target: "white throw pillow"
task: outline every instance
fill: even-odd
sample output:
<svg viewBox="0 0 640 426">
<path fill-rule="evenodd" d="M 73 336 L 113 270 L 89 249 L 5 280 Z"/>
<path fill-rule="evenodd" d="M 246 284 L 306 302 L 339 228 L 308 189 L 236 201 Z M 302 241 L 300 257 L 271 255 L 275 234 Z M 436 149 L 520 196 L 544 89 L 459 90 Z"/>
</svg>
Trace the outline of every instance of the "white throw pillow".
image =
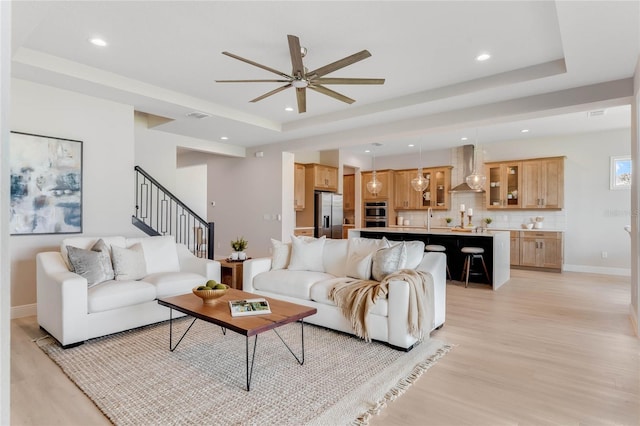
<svg viewBox="0 0 640 426">
<path fill-rule="evenodd" d="M 163 272 L 180 272 L 180 266 L 175 239 L 172 235 L 164 235 L 158 236 L 135 238 L 131 238 L 127 239 L 127 247 L 131 247 L 136 244 L 141 244 L 143 249 L 145 260 L 145 270 L 147 274 Z"/>
<path fill-rule="evenodd" d="M 407 269 L 415 269 L 419 265 L 423 258 L 424 254 L 425 246 L 424 242 L 420 241 L 406 241 L 405 244 L 406 244 L 407 256 L 406 263 L 403 267 Z"/>
<path fill-rule="evenodd" d="M 115 275 L 115 280 L 137 280 L 146 276 L 146 268 L 144 252 L 141 244 L 135 244 L 128 249 L 115 246 L 112 246 L 112 257 Z"/>
<path fill-rule="evenodd" d="M 388 247 L 388 243 L 386 239 L 375 239 L 360 237 L 355 237 L 348 240 L 349 245 L 345 272 L 347 276 L 360 279 L 371 279 L 371 266 L 373 254 L 379 249 L 384 247 Z"/>
<path fill-rule="evenodd" d="M 349 256 L 347 261 L 346 270 L 346 275 L 353 278 L 367 280 L 371 279 L 372 263 L 372 259 L 373 253 L 364 254 L 354 253 Z"/>
<path fill-rule="evenodd" d="M 327 239 L 324 246 L 323 255 L 324 272 L 338 277 L 342 277 L 346 276 L 346 265 L 348 254 L 348 239 Z"/>
<path fill-rule="evenodd" d="M 292 242 L 286 243 L 271 238 L 272 250 L 272 262 L 271 269 L 274 270 L 287 269 L 290 262 Z"/>
<path fill-rule="evenodd" d="M 325 236 L 318 238 L 305 238 L 294 236 L 292 236 L 292 244 L 291 257 L 288 269 L 293 270 L 309 271 L 324 272 L 323 261 L 323 251 L 326 238 Z"/>
<path fill-rule="evenodd" d="M 401 242 L 389 247 L 380 249 L 373 255 L 372 268 L 372 276 L 374 280 L 381 281 L 388 275 L 396 271 L 405 267 L 407 256 L 407 250 L 405 242 Z"/>
</svg>

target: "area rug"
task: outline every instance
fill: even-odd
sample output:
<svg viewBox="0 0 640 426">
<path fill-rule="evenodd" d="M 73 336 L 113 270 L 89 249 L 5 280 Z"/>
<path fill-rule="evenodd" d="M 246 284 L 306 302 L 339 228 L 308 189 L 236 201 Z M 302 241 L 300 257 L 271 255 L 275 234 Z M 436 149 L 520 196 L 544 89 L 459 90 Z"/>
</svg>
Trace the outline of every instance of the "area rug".
<svg viewBox="0 0 640 426">
<path fill-rule="evenodd" d="M 310 325 L 304 326 L 305 362 L 300 366 L 272 330 L 259 335 L 250 392 L 245 391 L 245 337 L 230 331 L 223 335 L 221 328 L 201 321 L 197 321 L 174 352 L 169 351 L 169 326 L 166 322 L 91 340 L 80 346 L 64 350 L 51 338 L 38 340 L 39 346 L 94 403 L 116 425 L 202 424 L 215 425 L 310 425 L 367 424 L 369 419 L 402 393 L 440 358 L 450 350 L 451 346 L 434 339 L 426 340 L 407 353 L 376 342 L 367 343 L 355 337 Z M 277 329 L 294 352 L 300 353 L 300 324 L 291 324 Z M 186 317 L 174 322 L 174 336 L 187 328 L 191 321 Z"/>
</svg>

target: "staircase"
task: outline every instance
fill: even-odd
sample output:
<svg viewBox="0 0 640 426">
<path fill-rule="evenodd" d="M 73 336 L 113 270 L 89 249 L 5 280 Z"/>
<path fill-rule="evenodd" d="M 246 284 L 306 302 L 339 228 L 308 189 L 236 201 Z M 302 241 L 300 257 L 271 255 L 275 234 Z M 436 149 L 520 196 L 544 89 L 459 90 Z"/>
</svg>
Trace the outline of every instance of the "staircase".
<svg viewBox="0 0 640 426">
<path fill-rule="evenodd" d="M 135 166 L 136 175 L 135 182 L 135 213 L 132 217 L 132 224 L 150 236 L 169 235 L 173 236 L 177 243 L 183 244 L 198 257 L 205 257 L 213 260 L 214 222 L 206 222 L 169 191 L 165 188 L 139 166 Z"/>
</svg>

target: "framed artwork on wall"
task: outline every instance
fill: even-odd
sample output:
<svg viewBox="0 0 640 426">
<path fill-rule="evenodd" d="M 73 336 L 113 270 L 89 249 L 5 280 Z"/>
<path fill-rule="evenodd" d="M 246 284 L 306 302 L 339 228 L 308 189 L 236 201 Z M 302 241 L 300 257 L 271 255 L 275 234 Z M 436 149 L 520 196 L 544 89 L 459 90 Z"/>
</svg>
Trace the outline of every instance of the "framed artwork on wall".
<svg viewBox="0 0 640 426">
<path fill-rule="evenodd" d="M 10 136 L 9 153 L 10 183 L 10 235 L 61 234 L 82 233 L 82 151 L 83 143 L 79 141 L 12 131 Z"/>
<path fill-rule="evenodd" d="M 611 174 L 610 181 L 610 189 L 614 190 L 621 189 L 631 189 L 631 182 L 632 164 L 630 156 L 612 156 L 611 159 L 610 170 Z"/>
</svg>

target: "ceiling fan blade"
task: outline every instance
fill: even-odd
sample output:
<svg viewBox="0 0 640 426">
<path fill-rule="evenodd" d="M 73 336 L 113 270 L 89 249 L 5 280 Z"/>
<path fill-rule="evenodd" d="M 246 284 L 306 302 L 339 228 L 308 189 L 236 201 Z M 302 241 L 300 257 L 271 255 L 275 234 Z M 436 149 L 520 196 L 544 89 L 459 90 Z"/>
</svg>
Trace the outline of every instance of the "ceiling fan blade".
<svg viewBox="0 0 640 426">
<path fill-rule="evenodd" d="M 283 80 L 271 79 L 261 80 L 255 79 L 257 80 L 215 80 L 215 82 L 219 83 L 223 83 L 250 82 L 282 82 L 286 83 L 291 81 L 289 80 Z"/>
<path fill-rule="evenodd" d="M 304 65 L 303 65 L 301 48 L 299 38 L 294 35 L 287 35 L 288 40 L 293 71 L 292 72 L 293 76 L 297 76 L 304 77 Z"/>
<path fill-rule="evenodd" d="M 355 100 L 345 96 L 339 93 L 320 85 L 309 85 L 308 88 L 336 99 L 346 103 L 351 104 L 355 102 Z"/>
<path fill-rule="evenodd" d="M 344 58 L 332 63 L 319 68 L 306 74 L 311 78 L 315 78 L 320 77 L 357 62 L 367 58 L 371 56 L 370 52 L 364 50 L 362 51 Z"/>
<path fill-rule="evenodd" d="M 236 55 L 225 51 L 221 53 L 223 54 L 230 57 L 244 62 L 257 67 L 268 71 L 279 75 L 286 78 L 291 78 L 291 76 L 287 74 L 269 67 L 241 57 Z"/>
<path fill-rule="evenodd" d="M 268 97 L 286 89 L 293 86 L 290 83 L 285 85 L 266 93 L 250 101 L 251 103 L 257 102 Z"/>
<path fill-rule="evenodd" d="M 304 88 L 296 88 L 296 93 L 298 108 L 298 113 L 302 113 L 306 112 L 306 89 Z"/>
<path fill-rule="evenodd" d="M 370 78 L 317 78 L 312 80 L 313 83 L 324 84 L 380 84 L 384 84 L 385 79 Z"/>
</svg>

